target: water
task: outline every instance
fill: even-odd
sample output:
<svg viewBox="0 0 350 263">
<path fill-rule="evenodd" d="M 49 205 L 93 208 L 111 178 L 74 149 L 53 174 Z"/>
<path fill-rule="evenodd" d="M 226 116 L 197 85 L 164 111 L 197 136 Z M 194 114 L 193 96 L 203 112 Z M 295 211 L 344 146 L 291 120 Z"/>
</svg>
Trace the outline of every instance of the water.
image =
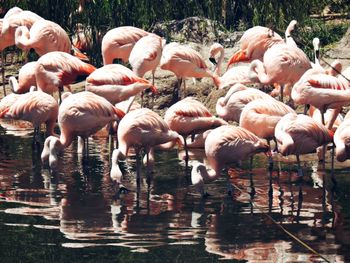
<svg viewBox="0 0 350 263">
<path fill-rule="evenodd" d="M 135 155 L 128 159 L 123 183 L 132 191 L 115 197 L 114 185 L 109 176 L 110 167 L 108 143 L 103 134 L 91 138 L 88 160 L 76 153 L 76 141 L 61 156 L 58 170 L 52 174 L 40 161 L 40 151 L 31 148 L 32 130 L 27 127 L 11 127 L 2 123 L 0 130 L 0 254 L 1 262 L 206 262 L 214 262 L 224 259 L 236 262 L 323 262 L 324 260 L 290 237 L 280 226 L 300 239 L 331 262 L 350 262 L 350 256 L 349 163 L 335 164 L 335 174 L 336 182 L 332 180 L 328 163 L 325 170 L 318 162 L 315 155 L 304 156 L 302 162 L 305 175 L 303 179 L 298 178 L 295 157 L 283 158 L 275 155 L 273 172 L 268 172 L 266 156 L 262 155 L 255 156 L 251 170 L 247 161 L 224 172 L 220 179 L 207 185 L 207 191 L 212 195 L 204 201 L 192 187 L 181 156 L 176 150 L 156 153 L 156 162 L 149 187 L 146 178 L 147 170 L 141 169 L 142 183 L 139 193 L 135 184 Z M 232 197 L 227 195 L 227 177 L 234 186 Z M 194 158 L 203 161 L 203 151 L 194 151 Z"/>
</svg>

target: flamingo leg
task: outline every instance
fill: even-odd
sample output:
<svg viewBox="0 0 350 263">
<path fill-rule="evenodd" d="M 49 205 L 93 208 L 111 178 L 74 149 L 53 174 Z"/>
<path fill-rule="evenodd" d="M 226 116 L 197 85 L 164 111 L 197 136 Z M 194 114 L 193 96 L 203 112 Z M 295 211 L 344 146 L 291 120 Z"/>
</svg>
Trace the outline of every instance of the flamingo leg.
<svg viewBox="0 0 350 263">
<path fill-rule="evenodd" d="M 141 170 L 140 153 L 140 149 L 138 148 L 135 149 L 136 153 L 136 175 L 137 187 L 138 191 L 140 189 L 141 181 Z"/>
<path fill-rule="evenodd" d="M 283 102 L 283 97 L 284 85 L 280 85 L 280 101 Z"/>
<path fill-rule="evenodd" d="M 187 145 L 186 136 L 183 136 L 184 142 L 185 156 L 185 161 L 186 167 L 188 167 L 188 163 L 189 159 L 188 149 Z"/>
<path fill-rule="evenodd" d="M 60 106 L 62 102 L 62 98 L 63 86 L 62 86 L 58 88 L 59 96 L 59 104 Z"/>
<path fill-rule="evenodd" d="M 4 96 L 8 95 L 6 94 L 5 81 L 5 61 L 6 59 L 4 51 L 2 51 L 2 58 L 1 56 L 2 62 L 2 69 L 1 67 L 2 76 L 3 90 Z"/>
<path fill-rule="evenodd" d="M 301 167 L 299 154 L 296 154 L 298 169 L 298 176 L 300 177 L 304 176 L 303 175 L 302 167 Z"/>
</svg>

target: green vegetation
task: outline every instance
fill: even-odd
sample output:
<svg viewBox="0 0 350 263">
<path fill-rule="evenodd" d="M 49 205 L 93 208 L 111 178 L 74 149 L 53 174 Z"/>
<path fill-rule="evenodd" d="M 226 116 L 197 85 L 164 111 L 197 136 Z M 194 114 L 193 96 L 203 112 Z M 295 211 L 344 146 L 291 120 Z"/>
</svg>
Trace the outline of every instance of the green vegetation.
<svg viewBox="0 0 350 263">
<path fill-rule="evenodd" d="M 230 30 L 244 30 L 255 25 L 267 26 L 277 31 L 283 31 L 291 19 L 295 19 L 306 29 L 301 30 L 304 41 L 309 41 L 308 36 L 312 38 L 317 35 L 322 40 L 322 44 L 330 43 L 339 38 L 338 34 L 342 34 L 345 30 L 340 26 L 333 26 L 329 27 L 325 20 L 315 23 L 315 20 L 310 20 L 310 14 L 321 14 L 326 10 L 346 14 L 350 10 L 347 0 L 312 0 L 308 1 L 296 0 L 285 1 L 277 0 L 206 0 L 200 1 L 194 0 L 77 0 L 6 0 L 1 3 L 3 12 L 16 5 L 24 9 L 32 10 L 47 19 L 57 22 L 71 35 L 75 32 L 77 23 L 85 25 L 92 33 L 93 48 L 88 53 L 98 65 L 102 59 L 95 54 L 100 54 L 100 44 L 101 38 L 108 29 L 124 25 L 131 25 L 147 29 L 157 22 L 181 19 L 192 16 L 199 16 L 218 21 Z M 79 2 L 83 3 L 84 11 L 79 14 L 78 10 Z"/>
</svg>

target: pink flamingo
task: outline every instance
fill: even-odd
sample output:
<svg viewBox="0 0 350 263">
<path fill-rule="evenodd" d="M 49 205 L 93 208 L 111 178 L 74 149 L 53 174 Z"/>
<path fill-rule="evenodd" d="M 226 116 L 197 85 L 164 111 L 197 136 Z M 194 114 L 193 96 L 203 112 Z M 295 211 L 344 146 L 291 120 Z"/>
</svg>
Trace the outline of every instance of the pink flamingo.
<svg viewBox="0 0 350 263">
<path fill-rule="evenodd" d="M 72 83 L 81 77 L 85 77 L 91 74 L 96 68 L 89 64 L 83 62 L 79 59 L 67 53 L 58 51 L 53 51 L 55 52 L 50 52 L 40 57 L 35 68 L 35 73 L 38 89 L 50 94 L 57 91 L 61 92 L 61 90 L 64 85 L 68 85 Z"/>
<path fill-rule="evenodd" d="M 177 90 L 178 92 L 177 97 L 179 98 L 184 97 L 186 89 L 185 80 L 183 80 L 187 77 L 199 78 L 206 77 L 213 77 L 213 73 L 209 69 L 205 63 L 201 55 L 195 50 L 188 46 L 183 45 L 173 42 L 168 44 L 164 47 L 160 64 L 161 69 L 166 70 L 172 71 L 176 76 L 178 80 L 178 85 Z M 183 92 L 180 91 L 182 80 L 184 83 L 184 88 Z"/>
<path fill-rule="evenodd" d="M 244 160 L 259 152 L 264 152 L 266 153 L 270 151 L 267 143 L 249 131 L 241 127 L 237 127 L 228 125 L 224 125 L 215 129 L 209 133 L 205 142 L 205 152 L 209 163 L 212 169 L 208 171 L 205 165 L 201 163 L 195 163 L 192 169 L 191 177 L 192 183 L 203 197 L 209 196 L 208 195 L 204 188 L 204 183 L 215 180 L 220 176 L 221 171 L 225 166 L 241 160 Z"/>
<path fill-rule="evenodd" d="M 71 49 L 71 42 L 67 34 L 63 28 L 57 24 L 51 21 L 47 20 L 40 20 L 35 22 L 29 30 L 26 26 L 20 26 L 16 29 L 15 36 L 15 42 L 16 46 L 26 51 L 33 48 L 38 55 L 41 56 L 49 52 L 56 51 L 60 51 L 70 53 Z"/>
<path fill-rule="evenodd" d="M 113 181 L 114 181 L 119 185 L 121 182 L 122 173 L 117 162 L 120 160 L 124 160 L 128 155 L 129 150 L 132 146 L 135 149 L 138 163 L 139 160 L 138 156 L 142 147 L 147 155 L 154 146 L 163 144 L 172 141 L 177 141 L 179 137 L 178 132 L 172 131 L 160 116 L 154 112 L 146 108 L 142 108 L 128 112 L 120 122 L 118 128 L 118 138 L 119 148 L 114 150 L 112 156 L 112 166 L 110 175 Z M 140 174 L 139 171 L 140 164 L 137 163 L 137 181 L 139 185 Z"/>
<path fill-rule="evenodd" d="M 314 106 L 320 110 L 322 114 L 322 123 L 325 124 L 324 115 L 323 113 L 329 108 L 335 110 L 326 126 L 328 129 L 332 129 L 333 124 L 341 110 L 342 106 L 350 105 L 350 91 L 346 82 L 336 77 L 330 75 L 324 74 L 313 74 L 307 77 L 302 77 L 293 87 L 292 91 L 291 96 L 294 102 L 298 104 L 309 104 Z"/>
<path fill-rule="evenodd" d="M 336 147 L 335 155 L 337 160 L 340 162 L 344 162 L 346 160 L 350 158 L 350 127 L 350 113 L 348 112 L 345 117 L 343 122 L 339 125 L 338 129 L 335 131 L 334 136 L 334 143 Z"/>
<path fill-rule="evenodd" d="M 10 106 L 9 106 L 0 112 L 0 118 L 19 120 L 23 120 L 31 122 L 35 128 L 34 135 L 34 142 L 39 132 L 41 123 L 46 123 L 46 132 L 49 136 L 54 134 L 54 126 L 55 126 L 58 113 L 58 105 L 55 99 L 51 96 L 47 94 L 40 91 L 34 91 L 25 94 L 16 96 L 16 101 Z"/>
<path fill-rule="evenodd" d="M 13 105 L 20 97 L 20 94 L 12 93 L 10 93 L 1 99 L 0 104 L 0 112 L 2 112 L 6 109 Z"/>
<path fill-rule="evenodd" d="M 222 45 L 218 43 L 214 43 L 210 48 L 210 56 L 209 60 L 215 65 L 214 75 L 213 79 L 215 84 L 217 88 L 221 89 L 232 86 L 237 83 L 246 84 L 250 84 L 253 82 L 249 78 L 248 74 L 249 70 L 249 66 L 244 65 L 240 66 L 232 67 L 229 69 L 221 76 L 221 66 L 223 61 L 224 55 L 224 49 Z M 217 63 L 215 58 L 219 53 L 219 57 Z"/>
<path fill-rule="evenodd" d="M 50 168 L 56 168 L 58 160 L 57 156 L 58 152 L 69 146 L 75 137 L 79 136 L 86 140 L 91 135 L 97 132 L 108 124 L 121 119 L 125 115 L 122 111 L 116 108 L 109 102 L 105 99 L 90 92 L 85 91 L 70 95 L 63 100 L 60 106 L 58 116 L 58 123 L 61 133 L 59 138 L 52 136 L 48 137 L 45 141 L 43 150 L 41 156 L 43 162 L 49 161 Z"/>
<path fill-rule="evenodd" d="M 229 60 L 227 68 L 228 68 L 233 64 L 240 62 L 250 62 L 256 59 L 262 60 L 265 52 L 271 47 L 276 44 L 283 43 L 282 37 L 272 30 L 272 29 L 260 26 L 255 26 L 255 27 L 248 29 L 243 35 L 240 40 L 240 48 Z"/>
<path fill-rule="evenodd" d="M 275 128 L 275 137 L 277 141 L 278 151 L 284 156 L 295 154 L 297 159 L 298 167 L 298 175 L 302 177 L 302 170 L 300 164 L 300 154 L 305 154 L 315 152 L 316 148 L 320 146 L 328 143 L 333 140 L 333 133 L 320 123 L 314 120 L 310 117 L 303 114 L 289 113 L 281 118 L 277 124 Z"/>
<path fill-rule="evenodd" d="M 139 77 L 131 70 L 119 64 L 114 64 L 110 65 L 106 65 L 98 69 L 92 73 L 87 77 L 86 82 L 85 89 L 96 94 L 105 98 L 113 104 L 126 100 L 131 97 L 136 95 L 148 88 L 150 88 L 152 92 L 156 93 L 157 89 L 149 81 Z"/>
<path fill-rule="evenodd" d="M 239 124 L 242 127 L 250 131 L 259 137 L 269 141 L 274 138 L 274 131 L 277 124 L 282 117 L 289 113 L 295 113 L 295 111 L 290 107 L 282 102 L 272 99 L 267 100 L 263 99 L 256 99 L 256 100 L 249 102 L 243 109 L 240 117 Z"/>
<path fill-rule="evenodd" d="M 7 47 L 11 46 L 15 44 L 15 32 L 18 27 L 22 26 L 26 26 L 27 28 L 31 28 L 31 27 L 36 21 L 43 20 L 43 18 L 34 13 L 30 11 L 25 11 L 15 8 L 14 9 L 10 9 L 3 19 L 3 23 L 2 27 L 0 45 L 3 49 Z"/>
<path fill-rule="evenodd" d="M 128 26 L 122 26 L 110 30 L 106 33 L 102 40 L 102 53 L 103 61 L 104 65 L 112 64 L 114 59 L 121 59 L 124 63 L 128 62 L 129 56 L 132 49 L 135 44 L 138 40 L 144 36 L 148 35 L 150 33 L 136 27 Z"/>
<path fill-rule="evenodd" d="M 273 99 L 271 96 L 257 89 L 253 88 L 249 88 L 241 84 L 237 83 L 232 87 L 230 89 L 225 96 L 219 98 L 216 105 L 216 109 L 217 115 L 227 121 L 234 121 L 239 122 L 240 116 L 243 109 L 248 103 L 256 99 Z"/>
<path fill-rule="evenodd" d="M 227 124 L 227 122 L 219 118 L 213 116 L 209 111 L 202 103 L 191 97 L 188 97 L 172 105 L 166 112 L 164 118 L 165 121 L 168 125 L 171 130 L 175 131 L 183 137 L 185 146 L 186 156 L 186 164 L 188 161 L 188 154 L 186 138 L 188 135 L 192 134 L 200 133 L 206 130 Z"/>
<path fill-rule="evenodd" d="M 18 81 L 13 77 L 9 77 L 9 83 L 12 88 L 13 92 L 21 94 L 24 93 L 29 92 L 30 88 L 33 86 L 37 86 L 36 84 L 35 71 L 33 70 L 36 66 L 37 61 L 32 61 L 34 62 L 29 62 L 22 66 L 20 70 L 19 71 L 18 77 Z"/>
<path fill-rule="evenodd" d="M 150 34 L 143 37 L 137 41 L 132 50 L 129 57 L 129 62 L 133 70 L 138 77 L 143 77 L 146 72 L 152 71 L 152 85 L 154 85 L 154 77 L 155 71 L 157 67 L 160 62 L 163 46 L 164 46 L 166 41 L 160 37 L 154 34 Z"/>
</svg>

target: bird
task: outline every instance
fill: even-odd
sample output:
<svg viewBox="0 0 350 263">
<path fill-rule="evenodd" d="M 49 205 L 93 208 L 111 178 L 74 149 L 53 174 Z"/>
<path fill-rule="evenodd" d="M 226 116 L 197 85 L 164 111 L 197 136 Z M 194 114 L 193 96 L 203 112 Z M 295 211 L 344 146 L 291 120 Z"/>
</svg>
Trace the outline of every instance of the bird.
<svg viewBox="0 0 350 263">
<path fill-rule="evenodd" d="M 41 56 L 47 53 L 54 51 L 60 51 L 70 53 L 72 45 L 70 40 L 65 30 L 61 26 L 54 22 L 47 20 L 42 19 L 35 22 L 29 30 L 26 26 L 20 26 L 16 29 L 15 34 L 15 42 L 16 46 L 23 50 L 27 51 L 33 48 L 38 55 Z"/>
<path fill-rule="evenodd" d="M 160 62 L 163 47 L 166 41 L 158 35 L 154 34 L 150 34 L 141 38 L 137 41 L 132 50 L 129 57 L 129 62 L 133 70 L 138 77 L 143 77 L 146 72 L 152 71 L 152 85 L 154 85 L 154 77 L 155 71 Z"/>
<path fill-rule="evenodd" d="M 69 146 L 73 140 L 78 136 L 82 137 L 83 139 L 87 139 L 88 137 L 114 121 L 119 121 L 126 114 L 115 107 L 105 99 L 93 93 L 87 91 L 83 91 L 67 96 L 62 102 L 59 108 L 58 117 L 58 123 L 60 130 L 60 137 L 50 136 L 45 140 L 44 146 L 41 157 L 43 163 L 49 161 L 49 166 L 53 169 L 57 168 L 58 162 L 58 158 L 57 156 L 58 152 Z"/>
<path fill-rule="evenodd" d="M 219 117 L 227 121 L 232 121 L 239 122 L 240 116 L 243 109 L 248 103 L 254 100 L 259 98 L 267 100 L 269 99 L 273 99 L 271 96 L 257 89 L 253 88 L 249 88 L 242 84 L 238 83 L 231 87 L 229 91 L 226 93 L 225 97 L 221 97 L 217 100 L 216 107 L 216 112 Z"/>
<path fill-rule="evenodd" d="M 163 144 L 172 141 L 178 141 L 180 137 L 178 133 L 170 129 L 166 122 L 156 113 L 149 109 L 145 108 L 141 108 L 128 112 L 118 125 L 118 139 L 119 147 L 113 151 L 111 162 L 112 166 L 110 174 L 111 178 L 119 185 L 121 184 L 122 173 L 117 162 L 120 160 L 124 160 L 128 155 L 129 149 L 133 147 L 137 155 L 137 161 L 139 160 L 138 156 L 141 149 L 145 150 L 147 155 L 154 146 Z M 139 184 L 139 164 L 137 164 L 137 181 Z"/>
<path fill-rule="evenodd" d="M 35 67 L 37 62 L 35 61 L 31 61 L 33 62 L 28 62 L 20 68 L 18 75 L 18 80 L 14 77 L 10 77 L 9 79 L 9 83 L 14 93 L 22 94 L 28 92 L 32 86 L 37 86 L 36 84 L 35 71 L 33 70 Z"/>
<path fill-rule="evenodd" d="M 214 83 L 218 89 L 224 89 L 222 88 L 230 87 L 237 83 L 246 84 L 250 84 L 253 82 L 249 79 L 248 74 L 249 70 L 249 66 L 243 65 L 232 67 L 229 69 L 221 76 L 221 68 L 224 56 L 224 49 L 222 45 L 218 43 L 213 43 L 210 48 L 210 55 L 209 59 L 215 66 L 213 77 Z M 217 63 L 215 58 L 219 53 L 219 57 Z"/>
<path fill-rule="evenodd" d="M 35 128 L 34 134 L 33 141 L 35 141 L 40 129 L 40 125 L 43 123 L 46 123 L 46 131 L 47 135 L 54 135 L 54 129 L 56 121 L 58 114 L 58 105 L 55 99 L 51 96 L 43 92 L 39 91 L 35 91 L 20 95 L 17 95 L 15 102 L 12 105 L 8 106 L 0 112 L 0 118 L 10 119 L 17 120 L 23 120 L 31 122 Z"/>
<path fill-rule="evenodd" d="M 138 77 L 134 72 L 122 65 L 118 64 L 112 64 L 110 65 L 106 65 L 96 70 L 89 75 L 86 80 L 85 86 L 85 90 L 92 92 L 107 99 L 110 103 L 115 104 L 125 100 L 140 93 L 146 89 L 150 88 L 153 93 L 156 93 L 157 91 L 156 87 L 151 84 L 148 80 Z"/>
<path fill-rule="evenodd" d="M 12 93 L 10 93 L 1 99 L 0 104 L 0 112 L 2 112 L 6 109 L 13 105 L 20 97 L 20 94 Z"/>
<path fill-rule="evenodd" d="M 283 43 L 284 41 L 280 35 L 269 28 L 260 26 L 255 26 L 245 31 L 239 42 L 240 42 L 240 48 L 229 60 L 227 67 L 227 69 L 233 64 L 240 62 L 250 62 L 257 59 L 262 60 L 265 52 L 271 47 L 276 44 Z"/>
<path fill-rule="evenodd" d="M 303 114 L 289 113 L 280 119 L 275 128 L 275 132 L 274 132 L 277 143 L 278 150 L 283 156 L 292 155 L 292 154 L 296 155 L 298 166 L 298 175 L 301 176 L 303 175 L 302 170 L 300 164 L 300 155 L 302 154 L 313 153 L 319 146 L 327 144 L 333 140 L 333 132 L 329 130 L 322 124 L 314 120 L 309 116 Z"/>
<path fill-rule="evenodd" d="M 216 128 L 210 132 L 205 141 L 205 152 L 211 169 L 208 171 L 205 165 L 198 162 L 193 165 L 191 176 L 192 183 L 200 194 L 204 197 L 208 195 L 204 188 L 204 183 L 215 180 L 220 176 L 221 171 L 225 166 L 241 160 L 245 160 L 255 154 L 261 152 L 269 153 L 270 149 L 267 143 L 249 131 L 241 127 L 226 125 Z"/>
<path fill-rule="evenodd" d="M 174 104 L 165 112 L 164 119 L 167 124 L 171 130 L 175 131 L 183 137 L 185 152 L 186 150 L 186 164 L 188 161 L 188 152 L 186 142 L 186 136 L 203 132 L 206 130 L 227 124 L 228 123 L 220 118 L 214 117 L 204 105 L 193 97 L 188 97 L 182 100 L 181 100 Z"/>
<path fill-rule="evenodd" d="M 64 52 L 58 51 L 54 51 L 46 54 L 40 57 L 37 62 L 36 67 L 34 68 L 37 85 L 38 89 L 49 94 L 52 94 L 58 90 L 60 94 L 64 85 L 68 85 L 76 81 L 80 78 L 85 77 L 89 75 L 96 69 L 94 66 L 84 62 L 70 54 Z"/>
<path fill-rule="evenodd" d="M 350 127 L 350 113 L 348 112 L 344 118 L 344 120 L 338 127 L 334 134 L 334 143 L 336 148 L 335 151 L 335 156 L 337 160 L 337 161 L 342 162 L 350 158 Z"/>
<path fill-rule="evenodd" d="M 240 118 L 239 122 L 239 126 L 244 128 L 250 131 L 259 137 L 267 140 L 270 145 L 270 139 L 274 139 L 274 133 L 275 127 L 279 121 L 282 117 L 289 113 L 296 113 L 292 108 L 280 101 L 273 99 L 265 100 L 267 99 L 257 99 L 250 102 L 243 108 Z"/>
<path fill-rule="evenodd" d="M 213 73 L 209 69 L 201 55 L 197 51 L 190 47 L 185 45 L 182 45 L 176 42 L 171 42 L 164 47 L 160 63 L 160 68 L 164 70 L 168 70 L 173 72 L 176 76 L 178 80 L 177 94 L 175 99 L 181 98 L 185 97 L 186 89 L 185 78 L 190 77 L 197 78 L 208 77 L 213 78 Z M 184 86 L 183 91 L 180 90 L 182 81 L 184 82 Z"/>
<path fill-rule="evenodd" d="M 311 64 L 308 58 L 304 52 L 300 49 L 296 47 L 283 43 L 274 45 L 266 51 L 263 58 L 263 62 L 259 60 L 255 60 L 251 62 L 250 67 L 249 76 L 252 81 L 266 85 L 275 83 L 283 85 L 284 84 L 297 82 L 307 70 L 311 68 Z"/>
<path fill-rule="evenodd" d="M 315 107 L 311 105 L 310 104 L 309 111 L 309 116 L 313 118 L 315 120 L 320 123 L 322 123 L 322 114 L 320 110 Z M 324 116 L 325 126 L 329 126 L 329 122 L 331 121 L 332 117 L 334 114 L 335 109 L 327 109 L 324 114 Z M 333 124 L 332 129 L 335 132 L 339 126 L 344 120 L 344 118 L 341 113 L 339 113 Z"/>
<path fill-rule="evenodd" d="M 102 53 L 103 61 L 104 65 L 112 64 L 114 59 L 121 59 L 124 63 L 128 63 L 129 56 L 132 49 L 136 42 L 141 38 L 149 34 L 150 33 L 139 28 L 130 26 L 122 26 L 110 30 L 106 33 L 102 39 L 101 49 Z"/>
<path fill-rule="evenodd" d="M 43 20 L 43 18 L 36 14 L 30 11 L 26 10 L 21 10 L 14 7 L 14 9 L 10 9 L 7 13 L 3 19 L 3 22 L 1 34 L 0 45 L 3 49 L 10 46 L 15 45 L 15 32 L 17 28 L 21 26 L 26 26 L 29 30 L 31 27 L 36 21 Z"/>
<path fill-rule="evenodd" d="M 334 109 L 332 116 L 326 126 L 328 129 L 332 129 L 333 124 L 341 110 L 342 106 L 350 105 L 350 92 L 348 83 L 339 78 L 330 75 L 324 74 L 314 74 L 304 77 L 304 76 L 296 83 L 294 85 L 292 91 L 291 96 L 294 102 L 298 104 L 309 104 L 314 106 L 320 110 L 322 114 L 322 123 L 325 124 L 324 115 L 323 113 L 328 109 Z M 307 74 L 308 72 L 304 73 Z"/>
</svg>

